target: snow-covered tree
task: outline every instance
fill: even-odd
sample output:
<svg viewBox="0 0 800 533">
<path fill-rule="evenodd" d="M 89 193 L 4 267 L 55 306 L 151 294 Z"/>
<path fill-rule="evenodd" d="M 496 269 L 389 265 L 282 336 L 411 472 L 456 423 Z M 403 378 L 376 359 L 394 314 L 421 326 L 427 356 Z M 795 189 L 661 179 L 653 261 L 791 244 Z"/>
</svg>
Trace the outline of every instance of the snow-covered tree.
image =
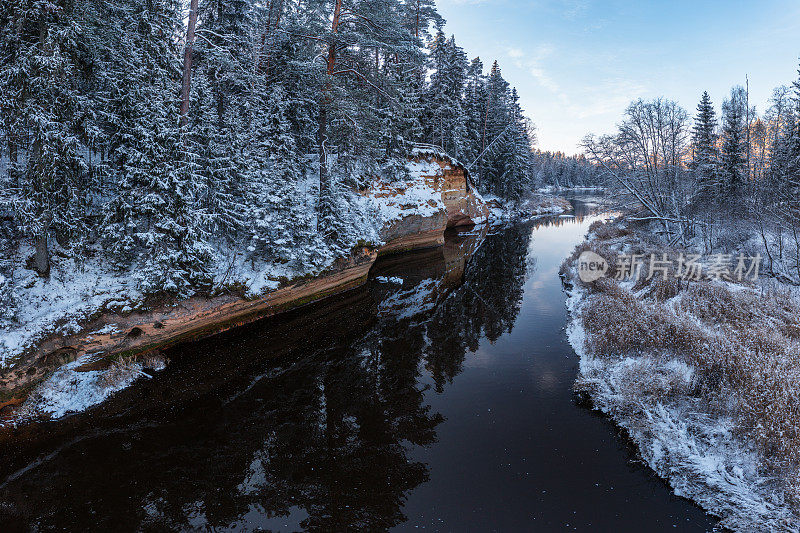
<svg viewBox="0 0 800 533">
<path fill-rule="evenodd" d="M 248 202 L 250 206 L 249 219 L 248 255 L 252 261 L 263 260 L 281 264 L 291 263 L 292 267 L 299 269 L 313 262 L 315 258 L 298 255 L 299 251 L 308 249 L 315 232 L 299 185 L 302 175 L 300 159 L 287 117 L 288 100 L 284 91 L 280 86 L 276 86 L 265 103 L 265 107 L 257 110 L 252 123 L 253 127 L 247 145 L 246 154 L 252 165 Z"/>
<path fill-rule="evenodd" d="M 431 44 L 430 65 L 433 72 L 425 94 L 423 110 L 423 123 L 426 141 L 439 147 L 454 157 L 459 158 L 464 154 L 466 137 L 466 117 L 462 102 L 467 67 L 466 54 L 456 43 L 454 37 L 448 38 L 440 30 Z"/>
<path fill-rule="evenodd" d="M 501 152 L 503 160 L 503 178 L 500 183 L 500 191 L 502 198 L 513 199 L 518 199 L 531 188 L 532 141 L 531 136 L 532 132 L 520 106 L 517 91 L 513 88 L 509 102 L 510 110 L 510 130 L 501 141 Z"/>
<path fill-rule="evenodd" d="M 478 57 L 471 61 L 467 71 L 463 105 L 465 116 L 465 146 L 463 158 L 465 164 L 469 164 L 476 160 L 485 147 L 484 127 L 486 115 L 487 97 L 486 82 L 483 70 L 483 64 Z M 472 170 L 473 175 L 477 177 L 479 182 L 482 174 L 482 160 L 478 160 Z"/>
<path fill-rule="evenodd" d="M 699 196 L 708 199 L 714 198 L 720 192 L 717 180 L 718 151 L 717 146 L 717 135 L 716 130 L 717 126 L 716 115 L 710 98 L 707 92 L 703 92 L 700 102 L 697 107 L 697 111 L 692 132 L 692 147 L 693 153 L 692 168 L 695 173 L 697 184 L 697 192 Z"/>
<path fill-rule="evenodd" d="M 92 6 L 66 2 L 54 4 L 29 0 L 20 2 L 5 0 L 0 3 L 0 89 L 3 125 L 7 132 L 12 170 L 15 177 L 13 205 L 16 219 L 23 234 L 36 245 L 32 263 L 37 272 L 46 276 L 50 268 L 50 237 L 55 237 L 63 248 L 78 244 L 86 234 L 86 210 L 91 177 L 80 145 L 92 129 L 90 98 L 94 74 L 91 62 L 94 42 L 86 37 L 88 30 L 87 13 Z"/>
<path fill-rule="evenodd" d="M 115 51 L 116 67 L 108 76 L 110 94 L 105 111 L 110 127 L 117 132 L 108 142 L 109 159 L 107 164 L 115 195 L 105 206 L 104 238 L 110 258 L 121 268 L 134 268 L 143 289 L 149 292 L 167 291 L 179 295 L 187 295 L 199 289 L 209 289 L 211 280 L 209 269 L 212 250 L 202 236 L 202 223 L 196 205 L 197 187 L 192 170 L 191 157 L 186 151 L 187 141 L 180 134 L 176 90 L 180 85 L 180 65 L 171 44 L 162 37 L 175 31 L 180 18 L 179 5 L 166 1 L 143 4 L 134 0 L 128 0 L 128 13 L 144 23 L 126 26 Z"/>
<path fill-rule="evenodd" d="M 731 90 L 730 98 L 724 100 L 722 107 L 722 144 L 720 152 L 720 171 L 726 196 L 731 199 L 742 193 L 748 174 L 747 170 L 746 119 L 747 115 L 746 94 L 744 88 L 737 86 Z"/>
</svg>

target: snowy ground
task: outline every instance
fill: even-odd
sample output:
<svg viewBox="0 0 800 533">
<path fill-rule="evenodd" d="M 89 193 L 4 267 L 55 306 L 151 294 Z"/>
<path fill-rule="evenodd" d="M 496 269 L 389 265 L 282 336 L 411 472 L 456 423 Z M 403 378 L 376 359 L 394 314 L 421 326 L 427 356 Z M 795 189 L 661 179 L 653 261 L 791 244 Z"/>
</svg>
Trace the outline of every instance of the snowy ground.
<svg viewBox="0 0 800 533">
<path fill-rule="evenodd" d="M 548 194 L 557 194 L 560 192 L 567 192 L 571 191 L 578 192 L 601 192 L 605 190 L 605 187 L 595 186 L 586 186 L 564 187 L 557 187 L 553 185 L 549 185 L 544 187 L 537 189 L 537 192 Z"/>
<path fill-rule="evenodd" d="M 116 273 L 106 268 L 98 261 L 90 259 L 80 263 L 73 259 L 53 254 L 50 279 L 45 280 L 24 266 L 25 259 L 33 253 L 30 247 L 22 246 L 14 256 L 13 295 L 16 318 L 13 322 L 0 324 L 0 368 L 12 362 L 15 357 L 51 332 L 66 335 L 81 331 L 81 323 L 100 310 L 104 309 L 126 312 L 141 301 L 143 295 L 133 285 L 130 273 Z"/>
<path fill-rule="evenodd" d="M 489 213 L 490 222 L 502 222 L 519 221 L 537 217 L 561 215 L 567 212 L 568 208 L 565 201 L 556 197 L 541 193 L 533 194 L 519 202 L 511 202 L 502 200 L 492 195 L 484 195 L 483 199 L 490 206 Z"/>
<path fill-rule="evenodd" d="M 105 370 L 82 371 L 80 367 L 90 361 L 84 356 L 71 363 L 64 365 L 55 372 L 32 393 L 17 414 L 16 420 L 23 420 L 28 418 L 44 416 L 58 418 L 70 413 L 83 411 L 100 403 L 116 392 L 127 387 L 135 381 L 142 378 L 150 379 L 150 375 L 145 370 L 158 371 L 165 368 L 165 361 L 155 358 L 149 358 L 142 362 L 128 361 L 118 361 Z"/>
<path fill-rule="evenodd" d="M 52 334 L 68 335 L 80 332 L 84 324 L 99 312 L 106 311 L 126 313 L 140 307 L 144 296 L 137 286 L 135 272 L 113 271 L 102 258 L 89 257 L 81 261 L 56 252 L 52 256 L 50 279 L 43 279 L 26 267 L 26 261 L 33 253 L 32 247 L 23 244 L 12 255 L 12 303 L 15 315 L 12 320 L 0 321 L 0 369 L 13 363 L 18 356 Z M 218 286 L 235 284 L 245 288 L 249 294 L 256 295 L 277 288 L 281 279 L 289 279 L 321 271 L 333 262 L 344 251 L 324 249 L 321 244 L 315 250 L 293 250 L 299 259 L 292 264 L 282 264 L 250 261 L 242 252 L 233 250 L 218 250 L 212 269 Z M 346 239 L 350 247 L 360 240 L 380 244 L 379 229 L 384 222 L 412 211 L 426 214 L 433 209 L 429 204 L 435 195 L 421 186 L 418 175 L 410 184 L 405 212 L 399 209 L 395 202 L 381 201 L 354 193 L 340 199 L 342 211 L 349 214 Z M 304 261 L 304 256 L 314 254 L 316 262 Z"/>
<path fill-rule="evenodd" d="M 375 214 L 374 222 L 379 229 L 388 223 L 399 220 L 407 216 L 416 215 L 427 217 L 434 216 L 445 211 L 445 207 L 441 192 L 433 189 L 428 184 L 425 178 L 442 174 L 441 167 L 435 161 L 425 161 L 417 162 L 411 161 L 406 166 L 409 174 L 407 179 L 399 180 L 395 182 L 387 182 L 383 180 L 374 180 L 369 189 L 370 193 L 364 197 L 369 210 Z"/>
<path fill-rule="evenodd" d="M 578 279 L 573 257 L 566 265 L 564 275 L 570 283 L 567 304 L 571 317 L 567 332 L 569 340 L 580 358 L 580 372 L 575 389 L 591 396 L 595 408 L 605 413 L 628 432 L 646 463 L 672 486 L 676 494 L 694 500 L 706 510 L 722 519 L 721 526 L 740 531 L 800 531 L 800 519 L 791 498 L 796 471 L 779 471 L 766 465 L 763 449 L 759 449 L 750 437 L 749 428 L 743 428 L 742 404 L 750 400 L 724 385 L 711 398 L 707 390 L 708 370 L 700 368 L 693 357 L 684 357 L 671 350 L 671 345 L 689 341 L 687 337 L 714 339 L 712 343 L 725 343 L 727 325 L 702 320 L 686 311 L 685 300 L 678 294 L 662 302 L 648 302 L 645 288 L 638 289 L 631 281 L 600 289 L 582 284 Z M 609 297 L 646 311 L 651 305 L 658 324 L 684 324 L 685 329 L 669 326 L 663 350 L 644 342 L 640 348 L 617 354 L 599 344 L 609 340 L 601 337 L 602 330 L 588 330 L 587 325 L 597 324 L 597 312 L 612 313 L 616 307 L 601 301 Z M 758 293 L 756 289 L 720 281 L 710 290 L 727 295 Z M 590 235 L 590 248 L 605 251 L 631 246 L 624 238 L 602 243 Z M 621 322 L 617 330 L 630 329 L 635 339 L 638 327 L 651 328 L 652 318 L 642 318 L 640 327 Z M 613 318 L 602 317 L 600 321 L 613 322 Z M 637 320 L 637 313 L 631 313 L 632 320 Z M 761 413 L 764 421 L 769 415 Z"/>
</svg>

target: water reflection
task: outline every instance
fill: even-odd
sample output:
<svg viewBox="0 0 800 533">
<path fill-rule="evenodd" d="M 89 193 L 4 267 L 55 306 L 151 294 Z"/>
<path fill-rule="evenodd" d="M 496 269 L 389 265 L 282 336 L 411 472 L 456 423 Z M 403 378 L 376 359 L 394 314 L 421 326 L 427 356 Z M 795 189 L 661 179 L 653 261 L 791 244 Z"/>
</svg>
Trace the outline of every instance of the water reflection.
<svg viewBox="0 0 800 533">
<path fill-rule="evenodd" d="M 460 371 L 467 351 L 477 349 L 482 337 L 493 340 L 512 329 L 522 295 L 530 228 L 518 225 L 486 238 L 481 231 L 450 235 L 446 247 L 379 261 L 368 288 L 301 314 L 261 323 L 216 339 L 183 347 L 168 354 L 173 363 L 163 374 L 122 393 L 89 414 L 24 429 L 0 442 L 1 461 L 0 515 L 7 527 L 50 529 L 160 528 L 181 529 L 217 527 L 328 530 L 385 530 L 402 522 L 406 493 L 428 479 L 427 467 L 407 457 L 409 447 L 430 445 L 436 441 L 436 428 L 444 418 L 426 405 L 420 372 L 431 372 L 439 392 Z"/>
</svg>

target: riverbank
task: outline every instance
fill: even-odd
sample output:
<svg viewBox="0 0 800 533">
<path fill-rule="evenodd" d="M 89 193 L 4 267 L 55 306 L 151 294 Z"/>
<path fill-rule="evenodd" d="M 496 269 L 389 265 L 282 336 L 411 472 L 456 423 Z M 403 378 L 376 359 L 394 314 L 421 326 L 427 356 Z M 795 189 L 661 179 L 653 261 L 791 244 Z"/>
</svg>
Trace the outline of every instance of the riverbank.
<svg viewBox="0 0 800 533">
<path fill-rule="evenodd" d="M 183 300 L 140 299 L 135 307 L 121 295 L 111 294 L 113 306 L 105 299 L 80 303 L 78 316 L 70 306 L 60 306 L 64 311 L 47 309 L 48 320 L 17 323 L 15 329 L 2 332 L 9 338 L 25 336 L 27 340 L 0 371 L 0 412 L 7 420 L 16 412 L 27 416 L 58 415 L 89 407 L 115 391 L 165 365 L 157 352 L 165 347 L 202 338 L 363 286 L 376 257 L 442 245 L 446 228 L 508 221 L 513 218 L 537 216 L 543 213 L 564 212 L 570 208 L 566 201 L 540 196 L 541 205 L 529 199 L 521 211 L 516 203 L 513 214 L 495 206 L 491 209 L 469 183 L 467 174 L 458 163 L 439 153 L 419 152 L 408 165 L 409 179 L 392 182 L 377 181 L 359 195 L 361 204 L 371 206 L 373 226 L 364 232 L 364 239 L 345 257 L 338 258 L 322 271 L 305 273 L 291 280 L 285 278 L 259 283 L 256 293 L 250 288 L 223 291 L 216 296 L 195 296 Z M 61 375 L 60 368 L 70 371 L 68 375 Z"/>
<path fill-rule="evenodd" d="M 800 463 L 800 416 L 797 412 L 800 396 L 796 386 L 800 376 L 800 306 L 795 289 L 765 278 L 750 282 L 713 277 L 687 281 L 677 277 L 675 268 L 651 277 L 646 269 L 636 279 L 614 279 L 614 267 L 621 258 L 635 254 L 676 265 L 689 251 L 667 246 L 654 237 L 645 223 L 620 220 L 592 226 L 585 242 L 562 264 L 561 273 L 568 287 L 569 339 L 581 359 L 576 391 L 591 398 L 594 406 L 627 431 L 645 463 L 672 486 L 676 494 L 692 499 L 721 520 L 721 525 L 734 530 L 799 530 L 800 522 L 797 510 Z M 589 283 L 582 282 L 576 269 L 579 255 L 589 250 L 604 258 L 611 267 L 604 277 Z M 711 266 L 707 261 L 703 266 L 706 274 Z"/>
</svg>

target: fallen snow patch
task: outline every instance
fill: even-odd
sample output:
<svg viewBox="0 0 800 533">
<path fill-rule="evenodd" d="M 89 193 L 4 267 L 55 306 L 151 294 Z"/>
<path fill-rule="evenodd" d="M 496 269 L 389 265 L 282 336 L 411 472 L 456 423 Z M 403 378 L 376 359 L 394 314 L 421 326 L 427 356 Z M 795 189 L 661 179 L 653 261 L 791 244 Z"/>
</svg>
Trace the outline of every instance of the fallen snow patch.
<svg viewBox="0 0 800 533">
<path fill-rule="evenodd" d="M 380 283 L 389 283 L 393 284 L 402 285 L 404 282 L 403 278 L 399 277 L 393 277 L 379 276 L 374 279 Z"/>
<path fill-rule="evenodd" d="M 112 364 L 107 370 L 83 371 L 77 370 L 89 361 L 89 356 L 83 356 L 75 361 L 62 366 L 57 370 L 44 382 L 37 387 L 22 406 L 18 414 L 19 420 L 42 415 L 55 419 L 62 417 L 69 413 L 80 412 L 100 403 L 113 394 L 129 386 L 140 377 L 151 378 L 144 370 L 146 365 L 133 361 L 119 361 Z M 167 364 L 161 359 L 150 358 L 146 364 L 147 368 L 157 371 L 162 370 Z"/>
</svg>

